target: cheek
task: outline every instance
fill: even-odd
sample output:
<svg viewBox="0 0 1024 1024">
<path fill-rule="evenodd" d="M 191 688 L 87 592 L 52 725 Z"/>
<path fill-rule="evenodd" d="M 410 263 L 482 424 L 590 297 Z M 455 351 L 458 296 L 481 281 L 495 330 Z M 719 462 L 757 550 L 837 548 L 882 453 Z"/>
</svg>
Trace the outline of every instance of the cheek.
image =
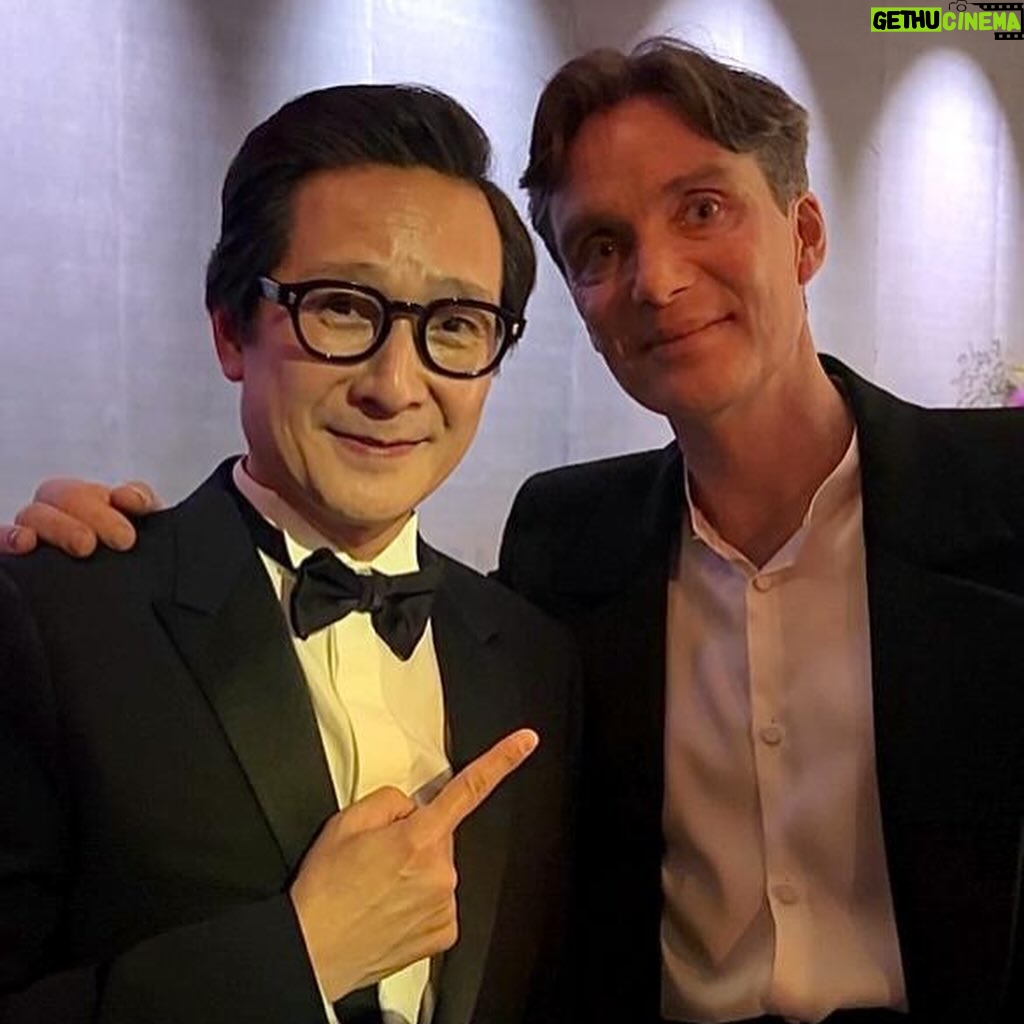
<svg viewBox="0 0 1024 1024">
<path fill-rule="evenodd" d="M 610 285 L 573 290 L 573 297 L 576 308 L 590 335 L 593 346 L 600 350 L 603 341 L 616 332 L 616 324 L 623 318 L 622 305 L 616 302 L 616 292 Z"/>
<path fill-rule="evenodd" d="M 294 439 L 299 442 L 325 419 L 324 410 L 333 385 L 328 374 L 323 374 L 320 367 L 302 363 L 297 360 L 283 360 L 274 367 L 266 380 L 268 409 L 276 434 Z"/>
<path fill-rule="evenodd" d="M 764 233 L 752 243 L 734 252 L 735 267 L 732 278 L 737 281 L 750 281 L 750 289 L 755 295 L 776 301 L 789 294 L 801 290 L 797 279 L 796 258 L 792 236 L 782 229 Z"/>
<path fill-rule="evenodd" d="M 484 405 L 490 386 L 490 379 L 470 382 L 445 381 L 443 387 L 438 390 L 436 399 L 446 426 L 454 445 L 464 450 L 472 440 L 478 428 Z"/>
</svg>

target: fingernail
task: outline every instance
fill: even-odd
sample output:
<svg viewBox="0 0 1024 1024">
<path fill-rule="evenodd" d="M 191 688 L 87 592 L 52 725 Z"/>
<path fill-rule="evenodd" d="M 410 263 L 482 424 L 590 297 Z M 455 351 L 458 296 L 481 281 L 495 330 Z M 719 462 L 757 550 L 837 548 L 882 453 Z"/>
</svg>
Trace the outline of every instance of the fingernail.
<svg viewBox="0 0 1024 1024">
<path fill-rule="evenodd" d="M 119 551 L 125 551 L 130 549 L 134 542 L 134 536 L 132 531 L 128 528 L 118 528 L 111 538 L 112 546 Z"/>
<path fill-rule="evenodd" d="M 17 548 L 22 534 L 22 528 L 15 526 L 8 530 L 5 538 L 7 546 L 13 550 Z"/>
<path fill-rule="evenodd" d="M 538 746 L 539 738 L 537 734 L 533 731 L 529 731 L 524 733 L 520 741 L 520 747 L 524 755 L 530 753 Z"/>
<path fill-rule="evenodd" d="M 133 484 L 128 486 L 131 491 L 138 496 L 140 503 L 147 508 L 151 503 L 151 497 L 145 490 Z"/>
<path fill-rule="evenodd" d="M 85 531 L 79 530 L 74 532 L 70 540 L 70 544 L 73 552 L 76 556 L 83 557 L 91 554 L 91 535 Z"/>
</svg>

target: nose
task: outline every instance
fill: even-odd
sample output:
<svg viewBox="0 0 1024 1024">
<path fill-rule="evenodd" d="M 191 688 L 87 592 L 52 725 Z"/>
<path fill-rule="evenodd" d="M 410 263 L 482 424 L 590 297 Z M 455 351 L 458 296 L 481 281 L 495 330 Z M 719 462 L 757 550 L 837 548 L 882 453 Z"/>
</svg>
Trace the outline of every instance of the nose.
<svg viewBox="0 0 1024 1024">
<path fill-rule="evenodd" d="M 665 232 L 652 233 L 636 239 L 632 255 L 631 297 L 635 303 L 657 307 L 664 307 L 690 288 L 697 278 L 698 270 L 686 245 L 680 239 L 671 237 Z"/>
<path fill-rule="evenodd" d="M 349 385 L 348 392 L 349 401 L 371 418 L 380 419 L 389 418 L 425 402 L 428 394 L 425 369 L 415 348 L 413 326 L 408 319 L 396 317 L 392 322 L 391 329 L 384 343 L 371 358 L 355 366 L 356 372 Z"/>
</svg>

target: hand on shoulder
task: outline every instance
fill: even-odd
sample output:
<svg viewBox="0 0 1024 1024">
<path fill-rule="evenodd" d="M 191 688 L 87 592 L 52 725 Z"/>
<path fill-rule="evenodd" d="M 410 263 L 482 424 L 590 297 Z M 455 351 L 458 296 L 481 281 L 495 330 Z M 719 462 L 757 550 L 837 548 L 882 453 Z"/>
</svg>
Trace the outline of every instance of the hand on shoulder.
<svg viewBox="0 0 1024 1024">
<path fill-rule="evenodd" d="M 16 514 L 14 524 L 0 525 L 0 553 L 19 555 L 29 553 L 40 544 L 54 545 L 73 557 L 88 557 L 100 543 L 113 550 L 126 551 L 133 547 L 137 537 L 131 518 L 141 517 L 162 508 L 162 502 L 149 485 L 140 481 L 129 481 L 113 487 L 75 478 L 51 478 L 38 486 L 31 502 Z"/>
</svg>

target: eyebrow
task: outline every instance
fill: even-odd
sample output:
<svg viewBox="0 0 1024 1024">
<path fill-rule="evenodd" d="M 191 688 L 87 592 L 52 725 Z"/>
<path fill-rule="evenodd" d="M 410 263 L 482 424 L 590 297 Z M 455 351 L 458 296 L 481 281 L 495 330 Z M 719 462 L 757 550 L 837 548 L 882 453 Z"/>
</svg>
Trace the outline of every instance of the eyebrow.
<svg viewBox="0 0 1024 1024">
<path fill-rule="evenodd" d="M 669 182 L 662 191 L 668 193 L 676 193 L 683 192 L 732 178 L 732 174 L 728 166 L 721 163 L 712 161 L 700 166 L 690 173 L 676 177 Z"/>
<path fill-rule="evenodd" d="M 621 231 L 629 226 L 624 219 L 598 207 L 575 214 L 569 218 L 563 237 L 559 241 L 559 250 L 564 256 L 584 237 L 597 229 Z M 701 165 L 691 172 L 670 179 L 659 191 L 662 196 L 673 197 L 682 195 L 692 190 L 719 183 L 732 177 L 727 165 L 712 161 Z"/>
<path fill-rule="evenodd" d="M 364 261 L 346 262 L 342 263 L 328 261 L 314 265 L 303 272 L 303 278 L 310 280 L 319 278 L 344 280 L 356 283 L 366 283 L 385 291 L 382 284 L 387 272 L 387 265 Z M 477 283 L 454 276 L 428 273 L 424 275 L 430 287 L 440 298 L 468 298 L 491 302 L 495 301 L 490 291 Z"/>
</svg>

